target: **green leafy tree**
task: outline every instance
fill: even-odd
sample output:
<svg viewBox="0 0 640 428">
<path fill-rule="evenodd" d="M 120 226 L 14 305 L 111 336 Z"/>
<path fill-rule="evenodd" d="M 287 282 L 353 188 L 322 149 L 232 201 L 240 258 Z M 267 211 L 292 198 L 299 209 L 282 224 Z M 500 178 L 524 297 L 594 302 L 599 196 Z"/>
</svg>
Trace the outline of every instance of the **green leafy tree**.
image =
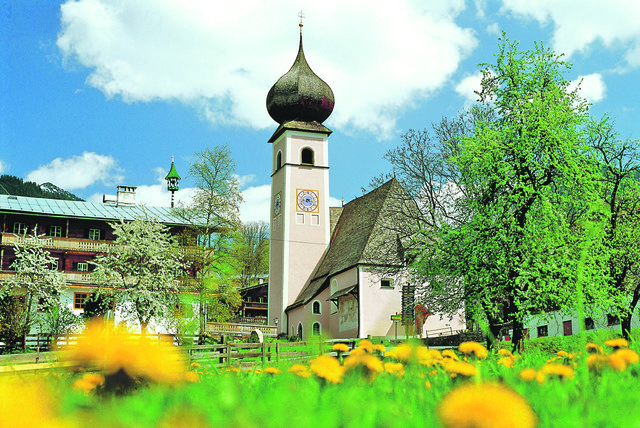
<svg viewBox="0 0 640 428">
<path fill-rule="evenodd" d="M 596 260 L 602 230 L 588 226 L 606 217 L 599 199 L 599 171 L 588 144 L 601 126 L 588 116 L 587 105 L 563 77 L 569 66 L 560 56 L 540 45 L 529 51 L 519 51 L 518 44 L 502 37 L 495 64 L 483 64 L 483 77 L 478 106 L 452 120 L 444 120 L 434 127 L 434 133 L 410 133 L 405 136 L 404 146 L 389 153 L 420 208 L 420 219 L 412 223 L 414 235 L 411 257 L 417 282 L 429 284 L 420 289 L 421 300 L 434 311 L 450 312 L 465 306 L 467 314 L 487 325 L 495 337 L 505 325 L 514 327 L 513 344 L 517 348 L 522 340 L 523 322 L 529 315 L 552 309 L 573 310 L 576 296 L 589 296 L 589 301 L 605 305 L 610 301 L 604 292 L 601 265 Z"/>
<path fill-rule="evenodd" d="M 219 303 L 223 301 L 234 302 L 238 300 L 230 295 L 238 292 L 231 285 L 229 276 L 231 235 L 240 223 L 239 216 L 239 208 L 242 198 L 231 152 L 226 144 L 196 152 L 189 169 L 189 176 L 194 182 L 195 191 L 190 203 L 180 204 L 176 209 L 177 214 L 192 226 L 185 240 L 189 245 L 185 255 L 195 266 L 196 276 L 190 283 L 190 288 L 197 294 L 197 314 L 199 321 L 199 335 L 204 336 L 207 319 L 212 319 L 212 308 L 227 308 L 216 312 L 218 320 L 228 319 L 235 311 L 235 306 Z M 229 299 L 220 301 L 227 294 Z"/>
<path fill-rule="evenodd" d="M 241 224 L 233 235 L 232 240 L 231 260 L 240 283 L 240 287 L 246 287 L 252 285 L 258 277 L 267 275 L 269 266 L 269 225 L 264 222 L 250 222 L 245 224 Z"/>
<path fill-rule="evenodd" d="M 592 146 L 601 169 L 602 197 L 609 215 L 604 222 L 604 245 L 607 276 L 610 288 L 619 298 L 614 308 L 621 319 L 621 331 L 623 336 L 629 340 L 632 316 L 640 299 L 640 153 L 637 140 L 620 140 L 609 121 L 605 119 L 598 131 L 592 138 Z"/>
<path fill-rule="evenodd" d="M 4 332 L 5 338 L 28 334 L 33 326 L 38 307 L 48 308 L 61 306 L 60 295 L 66 285 L 63 273 L 57 270 L 57 261 L 45 248 L 45 240 L 35 234 L 23 237 L 22 241 L 15 245 L 15 259 L 11 266 L 15 274 L 0 287 L 0 294 L 4 301 L 2 305 L 4 311 L 10 311 L 4 315 L 4 326 L 11 326 Z"/>
<path fill-rule="evenodd" d="M 141 218 L 130 222 L 123 221 L 110 223 L 116 237 L 114 244 L 106 248 L 105 254 L 98 256 L 93 262 L 95 267 L 91 277 L 100 287 L 97 294 L 114 298 L 116 306 L 122 313 L 140 324 L 142 335 L 146 334 L 149 324 L 153 320 L 160 323 L 171 317 L 174 307 L 179 301 L 179 285 L 176 276 L 188 266 L 180 259 L 179 248 L 169 233 L 167 227 L 157 221 L 147 218 Z"/>
</svg>

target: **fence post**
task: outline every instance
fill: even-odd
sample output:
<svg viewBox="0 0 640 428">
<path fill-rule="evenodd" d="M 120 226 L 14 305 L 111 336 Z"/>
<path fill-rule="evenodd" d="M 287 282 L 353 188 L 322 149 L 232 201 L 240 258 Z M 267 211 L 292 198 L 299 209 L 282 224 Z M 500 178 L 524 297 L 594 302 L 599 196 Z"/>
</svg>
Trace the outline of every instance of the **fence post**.
<svg viewBox="0 0 640 428">
<path fill-rule="evenodd" d="M 280 363 L 280 343 L 278 342 L 276 342 L 276 363 L 279 367 Z"/>
<path fill-rule="evenodd" d="M 262 360 L 262 364 L 263 368 L 265 364 L 266 350 L 266 342 L 263 342 L 261 345 L 262 350 L 261 348 L 262 355 L 261 360 Z"/>
<path fill-rule="evenodd" d="M 226 344 L 227 366 L 230 367 L 231 365 L 231 345 L 228 341 Z"/>
</svg>

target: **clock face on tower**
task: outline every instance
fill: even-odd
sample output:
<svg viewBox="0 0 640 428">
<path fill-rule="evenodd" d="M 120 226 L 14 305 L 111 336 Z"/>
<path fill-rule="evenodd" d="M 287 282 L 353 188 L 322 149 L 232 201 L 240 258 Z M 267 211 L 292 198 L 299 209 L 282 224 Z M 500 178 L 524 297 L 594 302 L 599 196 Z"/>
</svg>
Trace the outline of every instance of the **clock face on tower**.
<svg viewBox="0 0 640 428">
<path fill-rule="evenodd" d="M 319 212 L 318 203 L 319 199 L 317 190 L 307 190 L 297 189 L 297 211 L 310 212 Z"/>
</svg>

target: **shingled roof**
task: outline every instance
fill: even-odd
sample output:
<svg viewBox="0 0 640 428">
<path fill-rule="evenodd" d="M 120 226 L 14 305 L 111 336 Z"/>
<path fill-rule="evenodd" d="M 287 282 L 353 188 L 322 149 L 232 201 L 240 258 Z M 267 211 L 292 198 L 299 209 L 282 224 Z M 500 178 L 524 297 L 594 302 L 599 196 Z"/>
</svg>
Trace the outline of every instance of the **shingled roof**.
<svg viewBox="0 0 640 428">
<path fill-rule="evenodd" d="M 307 303 L 327 286 L 329 278 L 334 275 L 359 265 L 380 266 L 402 266 L 401 255 L 396 251 L 398 238 L 396 233 L 393 229 L 388 227 L 389 221 L 393 215 L 398 213 L 398 203 L 402 204 L 407 198 L 407 194 L 397 180 L 393 178 L 371 192 L 353 200 L 344 206 L 341 214 L 332 232 L 330 245 L 322 260 L 297 298 L 286 310 L 289 310 Z M 381 247 L 386 247 L 392 251 L 381 251 Z"/>
</svg>

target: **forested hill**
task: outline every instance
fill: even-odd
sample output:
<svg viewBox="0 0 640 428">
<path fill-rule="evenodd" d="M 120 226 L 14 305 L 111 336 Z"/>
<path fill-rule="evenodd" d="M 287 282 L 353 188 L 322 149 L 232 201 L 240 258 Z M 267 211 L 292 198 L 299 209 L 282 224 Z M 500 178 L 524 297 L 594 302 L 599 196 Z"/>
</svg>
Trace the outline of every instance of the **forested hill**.
<svg viewBox="0 0 640 428">
<path fill-rule="evenodd" d="M 17 196 L 23 196 L 41 198 L 45 198 L 78 201 L 83 201 L 82 199 L 65 190 L 58 187 L 51 183 L 43 183 L 41 186 L 34 182 L 28 181 L 24 181 L 23 179 L 10 175 L 4 174 L 0 176 L 0 194 L 7 194 Z"/>
</svg>

